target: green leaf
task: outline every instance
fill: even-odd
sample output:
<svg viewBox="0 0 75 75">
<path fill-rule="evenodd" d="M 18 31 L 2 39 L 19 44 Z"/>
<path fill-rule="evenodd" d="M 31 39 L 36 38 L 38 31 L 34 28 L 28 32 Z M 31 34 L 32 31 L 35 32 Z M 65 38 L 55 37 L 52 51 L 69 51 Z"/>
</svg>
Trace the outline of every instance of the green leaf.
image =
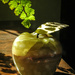
<svg viewBox="0 0 75 75">
<path fill-rule="evenodd" d="M 20 15 L 23 9 L 23 6 L 20 4 L 19 4 L 14 11 L 15 15 L 18 16 Z"/>
<path fill-rule="evenodd" d="M 35 20 L 35 16 L 31 15 L 27 18 L 30 20 Z"/>
<path fill-rule="evenodd" d="M 32 5 L 30 0 L 28 2 L 27 0 L 26 7 L 31 7 Z"/>
<path fill-rule="evenodd" d="M 29 0 L 21 0 L 21 4 L 24 6 L 26 6 L 27 3 L 29 3 Z M 30 0 L 30 2 L 31 2 L 31 1 Z"/>
<path fill-rule="evenodd" d="M 2 1 L 5 4 L 5 3 L 8 3 L 9 7 L 11 10 L 14 10 L 14 12 L 16 16 L 19 16 L 21 20 L 22 19 L 23 21 L 21 22 L 22 25 L 27 28 L 29 28 L 31 25 L 30 21 L 35 20 L 35 17 L 34 14 L 35 14 L 35 10 L 33 8 L 31 8 L 32 4 L 31 4 L 31 0 L 2 0 Z M 9 2 L 9 3 L 8 2 Z"/>
<path fill-rule="evenodd" d="M 34 15 L 35 14 L 35 10 L 27 6 L 25 7 L 25 11 L 29 17 L 29 15 Z"/>
<path fill-rule="evenodd" d="M 20 16 L 21 19 L 25 19 L 26 17 L 26 15 L 24 11 L 23 11 Z"/>
<path fill-rule="evenodd" d="M 20 3 L 22 1 L 20 0 L 16 0 L 17 3 Z"/>
<path fill-rule="evenodd" d="M 1 1 L 5 4 L 9 2 L 9 0 L 3 0 Z"/>
<path fill-rule="evenodd" d="M 18 6 L 17 2 L 14 0 L 12 2 L 11 0 L 8 4 L 10 9 L 12 10 Z"/>
<path fill-rule="evenodd" d="M 31 25 L 30 21 L 28 20 L 23 20 L 21 23 L 24 27 L 29 28 Z"/>
</svg>

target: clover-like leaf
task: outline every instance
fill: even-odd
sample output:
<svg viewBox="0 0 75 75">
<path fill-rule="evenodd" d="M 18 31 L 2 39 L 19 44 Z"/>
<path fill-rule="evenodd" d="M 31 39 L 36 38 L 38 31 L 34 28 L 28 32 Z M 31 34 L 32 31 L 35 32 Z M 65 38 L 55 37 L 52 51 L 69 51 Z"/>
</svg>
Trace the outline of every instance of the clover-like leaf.
<svg viewBox="0 0 75 75">
<path fill-rule="evenodd" d="M 23 9 L 23 6 L 20 4 L 19 4 L 14 11 L 15 15 L 18 16 L 20 15 Z"/>
<path fill-rule="evenodd" d="M 26 6 L 26 4 L 31 2 L 32 1 L 29 2 L 29 0 L 20 0 L 21 4 L 24 6 Z"/>
<path fill-rule="evenodd" d="M 9 2 L 9 0 L 3 0 L 1 1 L 5 4 Z"/>
<path fill-rule="evenodd" d="M 17 2 L 14 0 L 12 2 L 11 0 L 8 4 L 10 9 L 12 10 L 18 6 Z"/>
<path fill-rule="evenodd" d="M 23 20 L 21 23 L 25 28 L 29 28 L 31 25 L 30 21 L 28 20 Z"/>
<path fill-rule="evenodd" d="M 20 16 L 21 19 L 25 19 L 26 17 L 26 15 L 24 11 L 23 11 Z"/>
<path fill-rule="evenodd" d="M 21 3 L 21 0 L 14 0 L 18 3 Z"/>
<path fill-rule="evenodd" d="M 35 20 L 35 16 L 31 15 L 27 18 L 30 20 Z"/>
<path fill-rule="evenodd" d="M 26 7 L 31 7 L 32 5 L 30 0 L 28 0 L 26 4 Z"/>
<path fill-rule="evenodd" d="M 34 15 L 35 14 L 35 10 L 27 6 L 25 7 L 25 11 L 29 17 L 29 15 Z"/>
<path fill-rule="evenodd" d="M 31 5 L 31 0 L 1 0 L 4 4 L 7 3 L 8 3 L 10 9 L 13 10 L 14 10 L 15 15 L 21 17 L 19 18 L 23 20 L 21 23 L 24 27 L 29 28 L 31 25 L 30 21 L 35 20 L 35 15 L 34 17 L 35 11 L 32 7 L 31 9 L 32 3 Z"/>
</svg>

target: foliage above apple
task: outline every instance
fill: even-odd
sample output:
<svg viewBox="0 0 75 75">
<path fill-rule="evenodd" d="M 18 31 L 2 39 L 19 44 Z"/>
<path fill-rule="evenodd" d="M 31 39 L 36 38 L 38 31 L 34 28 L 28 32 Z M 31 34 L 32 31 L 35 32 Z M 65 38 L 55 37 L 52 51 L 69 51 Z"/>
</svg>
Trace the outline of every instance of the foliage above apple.
<svg viewBox="0 0 75 75">
<path fill-rule="evenodd" d="M 24 27 L 29 28 L 31 25 L 30 21 L 34 21 L 35 19 L 35 15 L 34 17 L 35 11 L 32 7 L 31 8 L 32 4 L 31 0 L 1 0 L 4 4 L 8 3 L 10 9 L 13 10 L 14 10 L 15 15 L 21 17 L 19 18 L 23 20 L 21 23 Z"/>
<path fill-rule="evenodd" d="M 35 9 L 32 8 L 32 3 L 31 0 L 1 0 L 5 4 L 8 3 L 9 7 L 11 10 L 14 10 L 14 12 L 16 16 L 19 16 L 21 20 L 22 19 L 23 21 L 21 23 L 24 27 L 29 28 L 31 25 L 30 21 L 35 21 L 35 16 L 34 15 L 35 15 Z M 38 30 L 36 32 L 40 33 L 41 32 L 42 34 L 48 32 L 48 33 L 52 33 L 59 30 L 60 29 L 67 26 L 67 25 L 62 25 L 60 23 L 57 23 L 57 22 L 51 22 L 49 23 L 48 22 L 42 25 L 41 25 L 41 27 L 38 28 Z M 46 28 L 44 29 L 44 28 Z M 50 25 L 50 26 L 49 26 Z M 42 28 L 42 29 L 41 29 Z M 50 31 L 49 30 L 50 30 Z M 49 31 L 49 32 L 48 31 Z"/>
</svg>

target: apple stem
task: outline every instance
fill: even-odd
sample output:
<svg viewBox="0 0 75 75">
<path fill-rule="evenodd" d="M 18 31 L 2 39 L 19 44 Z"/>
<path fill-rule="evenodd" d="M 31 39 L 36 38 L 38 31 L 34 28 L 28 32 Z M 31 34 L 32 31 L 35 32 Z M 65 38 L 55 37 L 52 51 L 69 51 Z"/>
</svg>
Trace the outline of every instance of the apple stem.
<svg viewBox="0 0 75 75">
<path fill-rule="evenodd" d="M 37 38 L 39 38 L 39 34 L 37 32 Z"/>
</svg>

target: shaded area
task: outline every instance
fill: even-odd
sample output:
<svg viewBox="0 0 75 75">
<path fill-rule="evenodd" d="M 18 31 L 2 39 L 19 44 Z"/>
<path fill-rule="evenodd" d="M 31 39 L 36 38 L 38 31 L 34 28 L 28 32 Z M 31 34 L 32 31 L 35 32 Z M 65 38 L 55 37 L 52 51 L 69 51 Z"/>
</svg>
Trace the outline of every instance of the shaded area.
<svg viewBox="0 0 75 75">
<path fill-rule="evenodd" d="M 62 67 L 59 67 L 57 68 L 65 73 L 66 72 L 68 74 L 72 74 L 70 73 L 75 74 L 75 71 L 72 69 L 66 69 Z"/>
<path fill-rule="evenodd" d="M 75 46 L 74 42 L 75 38 L 74 33 L 75 35 L 75 26 L 74 28 L 75 22 L 75 16 L 74 18 L 75 13 L 74 8 L 75 10 L 75 0 L 60 0 L 62 1 L 61 4 L 61 10 L 62 8 L 61 13 L 61 23 L 65 23 L 69 25 L 69 27 L 67 29 L 61 30 L 60 35 L 60 40 L 63 47 L 64 52 L 63 55 L 64 60 L 74 69 L 75 69 L 75 60 L 73 59 L 75 56 L 75 51 L 74 50 Z"/>
<path fill-rule="evenodd" d="M 27 29 L 22 25 L 21 24 L 21 20 L 17 21 L 0 21 L 0 30 L 6 31 L 7 30 L 15 30 L 19 33 L 26 32 L 33 32 L 35 30 L 30 29 L 32 28 Z"/>
<path fill-rule="evenodd" d="M 63 71 L 63 73 L 59 72 L 55 72 L 54 75 L 72 75 L 73 74 L 74 75 L 75 73 L 75 71 L 71 69 L 66 69 L 62 67 L 58 67 L 59 70 Z"/>
<path fill-rule="evenodd" d="M 0 71 L 2 72 L 11 74 L 15 74 L 20 75 L 16 72 L 18 71 L 14 69 L 13 70 L 10 68 L 15 67 L 11 56 L 5 56 L 5 54 L 4 53 L 0 53 L 0 67 L 1 67 Z M 62 67 L 58 67 L 59 70 L 63 71 L 63 73 L 57 72 L 56 71 L 54 75 L 69 75 L 75 74 L 75 71 L 71 69 L 66 69 Z M 2 75 L 1 73 L 0 75 Z M 66 71 L 66 74 L 65 73 Z M 73 74 L 71 74 L 71 73 L 72 73 Z"/>
<path fill-rule="evenodd" d="M 66 74 L 58 72 L 54 72 L 56 73 L 53 75 L 69 75 L 71 74 Z"/>
<path fill-rule="evenodd" d="M 6 69 L 2 69 L 2 72 L 9 73 L 13 73 L 13 74 L 18 72 L 16 70 Z"/>
<path fill-rule="evenodd" d="M 1 30 L 13 35 L 18 36 L 18 34 L 5 30 Z"/>
<path fill-rule="evenodd" d="M 5 54 L 4 53 L 0 53 L 0 65 L 1 69 L 0 70 L 1 72 L 13 74 L 17 73 L 17 70 L 12 70 L 13 65 L 15 67 L 11 56 L 5 56 Z M 1 75 L 1 74 L 0 73 L 0 75 Z"/>
</svg>

